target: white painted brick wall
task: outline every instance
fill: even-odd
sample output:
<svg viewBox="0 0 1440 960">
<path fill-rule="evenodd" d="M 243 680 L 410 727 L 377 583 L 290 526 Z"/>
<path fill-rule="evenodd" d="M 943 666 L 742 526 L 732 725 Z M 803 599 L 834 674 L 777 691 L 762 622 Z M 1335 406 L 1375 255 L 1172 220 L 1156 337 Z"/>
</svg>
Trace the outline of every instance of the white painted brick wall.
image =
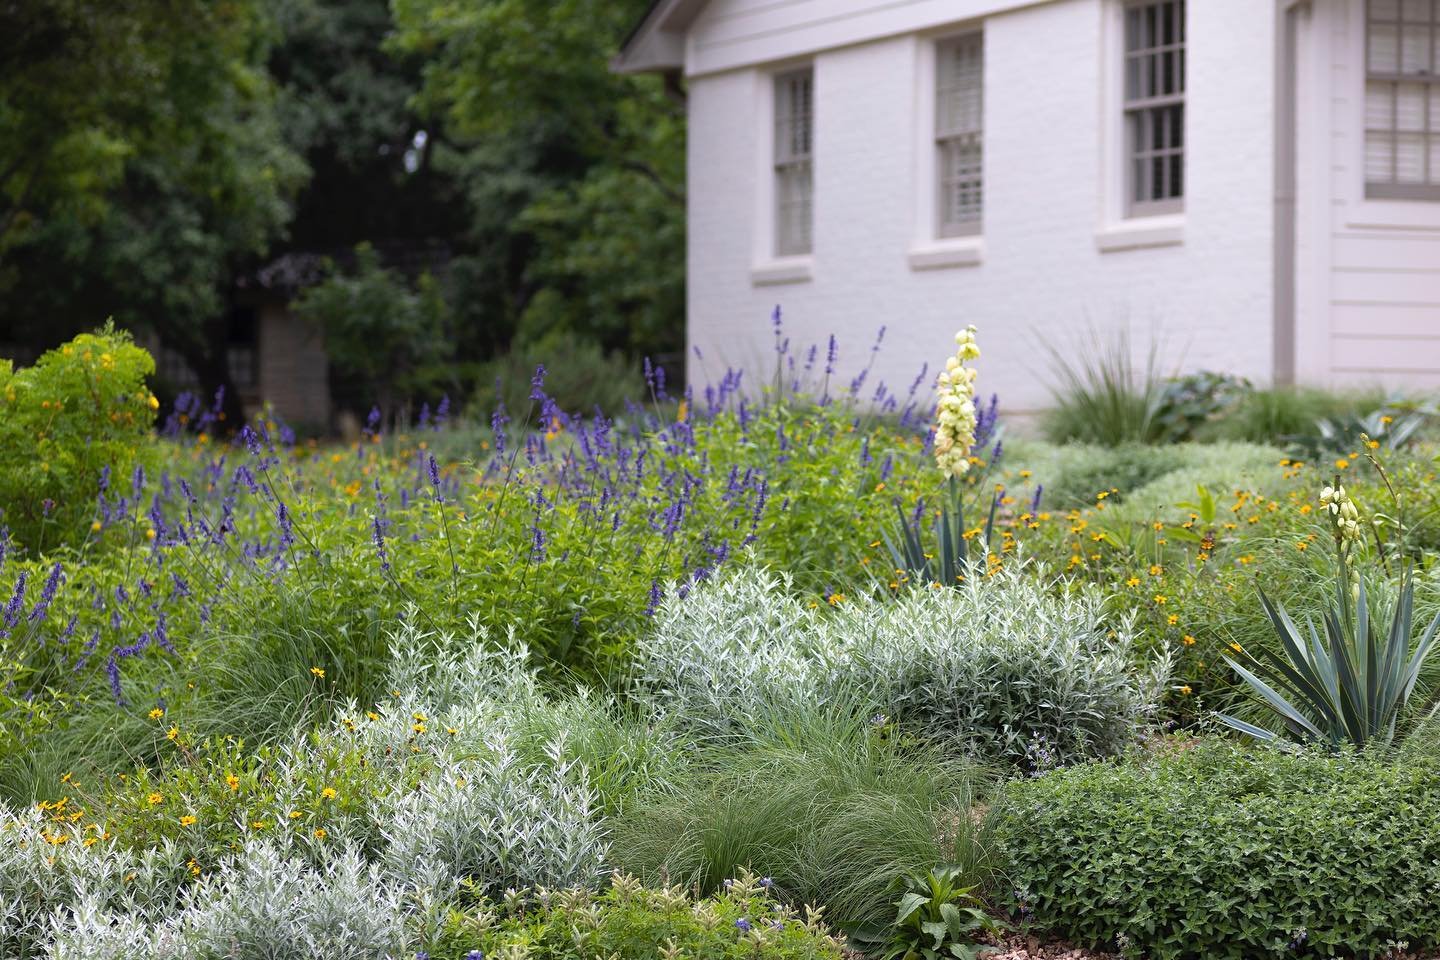
<svg viewBox="0 0 1440 960">
<path fill-rule="evenodd" d="M 768 63 L 690 78 L 689 336 L 705 353 L 703 376 L 716 377 L 729 363 L 772 374 L 773 343 L 767 317 L 779 303 L 790 335 L 800 344 L 840 338 L 844 382 L 865 359 L 878 326 L 890 330 L 876 370 L 891 385 L 908 386 L 924 361 L 934 367 L 952 350 L 954 329 L 973 321 L 980 329 L 982 390 L 1000 392 L 1003 406 L 1020 411 L 1046 406 L 1052 380 L 1047 345 L 1070 352 L 1091 330 L 1129 324 L 1137 355 L 1157 341 L 1172 365 L 1223 370 L 1267 381 L 1272 367 L 1271 235 L 1273 14 L 1255 0 L 1192 0 L 1190 5 L 1187 191 L 1182 245 L 1100 253 L 1095 234 L 1104 217 L 1102 41 L 1105 21 L 1101 0 L 1058 0 L 986 18 L 985 255 L 980 266 L 914 272 L 906 259 L 915 237 L 917 122 L 917 64 L 921 40 L 910 34 L 820 52 L 771 46 L 772 57 L 813 54 L 816 80 L 816 239 L 812 282 L 757 287 L 752 280 L 761 167 L 757 92 Z"/>
</svg>

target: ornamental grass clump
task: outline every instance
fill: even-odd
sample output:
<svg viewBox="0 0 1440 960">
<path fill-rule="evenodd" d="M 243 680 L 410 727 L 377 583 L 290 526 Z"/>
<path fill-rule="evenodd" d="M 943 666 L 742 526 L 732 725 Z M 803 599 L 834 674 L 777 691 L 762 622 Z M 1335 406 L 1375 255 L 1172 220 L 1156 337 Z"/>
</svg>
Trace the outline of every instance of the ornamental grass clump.
<svg viewBox="0 0 1440 960">
<path fill-rule="evenodd" d="M 1264 649 L 1241 662 L 1227 656 L 1226 661 L 1280 720 L 1290 738 L 1337 747 L 1392 743 L 1411 719 L 1410 704 L 1440 626 L 1438 613 L 1416 641 L 1414 631 L 1414 587 L 1409 558 L 1402 555 L 1398 592 L 1392 604 L 1375 603 L 1375 591 L 1367 589 L 1365 571 L 1356 564 L 1364 534 L 1358 507 L 1337 478 L 1320 493 L 1319 503 L 1335 546 L 1335 599 L 1324 615 L 1324 639 L 1310 622 L 1304 631 L 1260 589 L 1260 600 L 1279 640 L 1282 651 Z M 1279 739 L 1273 731 L 1228 715 L 1219 718 L 1230 727 L 1262 740 Z M 1372 460 L 1383 480 L 1389 483 L 1379 462 Z M 1404 527 L 1398 523 L 1398 539 L 1403 547 Z"/>
</svg>

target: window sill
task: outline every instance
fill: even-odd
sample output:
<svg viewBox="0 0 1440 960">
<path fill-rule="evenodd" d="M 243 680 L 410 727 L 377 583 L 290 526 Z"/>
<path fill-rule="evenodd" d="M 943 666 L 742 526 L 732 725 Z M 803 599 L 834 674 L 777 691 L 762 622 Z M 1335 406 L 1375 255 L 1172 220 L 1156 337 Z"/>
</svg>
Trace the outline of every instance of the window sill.
<svg viewBox="0 0 1440 960">
<path fill-rule="evenodd" d="M 908 254 L 910 270 L 917 271 L 979 266 L 983 262 L 984 242 L 978 235 L 937 241 L 912 246 Z"/>
<path fill-rule="evenodd" d="M 813 280 L 813 258 L 809 256 L 789 257 L 771 260 L 753 265 L 751 269 L 751 283 L 756 286 L 767 286 L 809 282 Z"/>
<path fill-rule="evenodd" d="M 1107 224 L 1096 231 L 1095 237 L 1097 249 L 1103 253 L 1137 249 L 1181 245 L 1184 240 L 1184 215 L 1165 215 L 1145 218 L 1138 218 Z"/>
</svg>

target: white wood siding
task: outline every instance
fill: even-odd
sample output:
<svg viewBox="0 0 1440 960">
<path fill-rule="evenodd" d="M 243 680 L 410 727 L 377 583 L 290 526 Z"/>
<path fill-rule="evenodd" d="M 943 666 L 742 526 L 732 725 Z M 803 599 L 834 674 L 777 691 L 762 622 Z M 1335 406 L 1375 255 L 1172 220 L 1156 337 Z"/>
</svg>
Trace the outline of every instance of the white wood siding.
<svg viewBox="0 0 1440 960">
<path fill-rule="evenodd" d="M 812 54 L 821 51 L 922 31 L 1053 0 L 710 0 L 690 30 L 686 72 L 692 76 Z"/>
<path fill-rule="evenodd" d="M 1363 114 L 1365 85 L 1364 0 L 1316 0 L 1301 25 L 1299 61 L 1299 255 L 1297 259 L 1297 360 L 1300 379 L 1338 385 L 1379 383 L 1425 387 L 1440 385 L 1440 202 L 1365 200 L 1363 161 Z"/>
</svg>

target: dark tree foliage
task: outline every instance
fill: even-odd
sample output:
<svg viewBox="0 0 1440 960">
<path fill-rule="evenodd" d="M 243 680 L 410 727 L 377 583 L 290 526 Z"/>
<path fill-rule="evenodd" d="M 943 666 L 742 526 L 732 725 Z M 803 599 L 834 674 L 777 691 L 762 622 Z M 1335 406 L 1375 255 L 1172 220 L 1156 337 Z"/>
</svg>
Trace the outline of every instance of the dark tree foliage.
<svg viewBox="0 0 1440 960">
<path fill-rule="evenodd" d="M 433 0 L 144 0 L 0 0 L 0 346 L 32 355 L 112 315 L 121 326 L 154 333 L 182 356 L 208 391 L 226 382 L 228 313 L 237 299 L 268 284 L 278 262 L 326 263 L 301 279 L 338 285 L 313 303 L 327 303 L 325 331 L 346 347 L 331 357 L 341 402 L 357 405 L 368 391 L 473 389 L 509 350 L 535 352 L 583 343 L 633 356 L 677 351 L 683 328 L 683 100 L 673 82 L 611 75 L 608 62 L 647 0 L 478 0 L 460 5 Z M 425 302 L 446 318 L 443 344 L 415 353 L 415 365 L 398 382 L 354 349 L 367 336 L 390 343 L 414 327 L 407 311 L 369 311 L 353 294 L 388 284 L 385 303 Z M 305 291 L 293 280 L 272 285 L 270 296 L 300 297 Z M 365 316 L 336 319 L 334 305 L 348 303 Z"/>
</svg>

